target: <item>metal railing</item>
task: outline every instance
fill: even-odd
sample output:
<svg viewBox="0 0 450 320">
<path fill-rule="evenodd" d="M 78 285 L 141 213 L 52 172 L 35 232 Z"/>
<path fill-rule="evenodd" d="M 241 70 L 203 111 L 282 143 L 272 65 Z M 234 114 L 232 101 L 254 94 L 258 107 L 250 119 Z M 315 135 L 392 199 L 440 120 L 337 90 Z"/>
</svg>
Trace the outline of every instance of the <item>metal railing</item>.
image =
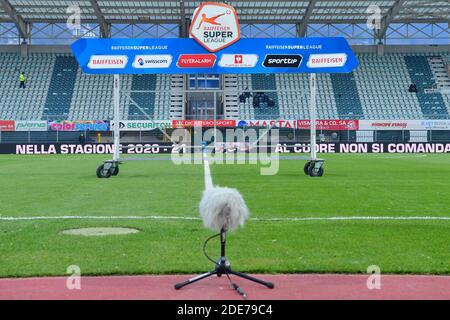
<svg viewBox="0 0 450 320">
<path fill-rule="evenodd" d="M 450 114 L 425 114 L 420 117 L 404 115 L 401 119 L 390 116 L 375 116 L 355 114 L 339 115 L 337 117 L 333 116 L 325 116 L 318 111 L 318 119 L 321 120 L 450 120 Z M 258 113 L 253 117 L 242 113 L 238 113 L 238 120 L 245 120 L 309 120 L 309 113 L 306 113 L 301 115 L 289 114 L 282 114 Z M 65 121 L 63 120 L 73 121 L 109 120 L 113 120 L 113 116 L 102 117 L 102 119 L 68 119 L 68 115 L 46 115 L 41 117 L 41 120 L 50 121 Z M 150 119 L 144 115 L 128 115 L 121 120 L 173 120 L 170 118 L 158 118 Z M 214 120 L 213 116 L 209 116 L 193 114 L 185 114 L 184 119 L 201 120 Z M 31 121 L 35 120 L 28 117 L 16 117 L 13 119 L 1 119 L 4 120 L 10 120 Z M 218 113 L 216 120 L 230 119 L 225 116 L 226 115 Z"/>
</svg>

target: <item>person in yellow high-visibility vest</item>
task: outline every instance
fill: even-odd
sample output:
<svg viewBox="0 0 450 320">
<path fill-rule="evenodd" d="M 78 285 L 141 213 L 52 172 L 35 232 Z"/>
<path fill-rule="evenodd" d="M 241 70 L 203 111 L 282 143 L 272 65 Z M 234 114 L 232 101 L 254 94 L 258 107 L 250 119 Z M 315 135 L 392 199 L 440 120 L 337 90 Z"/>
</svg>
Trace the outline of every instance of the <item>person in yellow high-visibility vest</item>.
<svg viewBox="0 0 450 320">
<path fill-rule="evenodd" d="M 26 80 L 24 72 L 21 72 L 19 79 L 20 81 L 20 87 L 18 88 L 22 88 L 25 89 L 26 87 Z"/>
</svg>

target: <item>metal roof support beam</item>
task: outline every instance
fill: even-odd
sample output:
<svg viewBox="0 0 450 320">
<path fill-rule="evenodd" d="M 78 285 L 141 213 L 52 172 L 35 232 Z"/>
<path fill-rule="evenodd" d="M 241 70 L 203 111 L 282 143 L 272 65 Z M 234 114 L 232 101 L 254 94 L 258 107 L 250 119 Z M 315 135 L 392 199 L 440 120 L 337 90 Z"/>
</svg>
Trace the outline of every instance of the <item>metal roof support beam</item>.
<svg viewBox="0 0 450 320">
<path fill-rule="evenodd" d="M 189 35 L 188 27 L 189 24 L 187 18 L 186 9 L 185 5 L 184 0 L 181 0 L 180 3 L 180 12 L 181 16 L 180 25 L 180 37 L 183 38 L 187 38 Z"/>
<path fill-rule="evenodd" d="M 381 40 L 386 34 L 388 28 L 390 24 L 395 17 L 399 12 L 401 8 L 405 1 L 406 0 L 396 0 L 386 16 L 381 20 L 381 28 L 376 34 L 378 40 Z"/>
<path fill-rule="evenodd" d="M 24 40 L 25 43 L 28 38 L 29 38 L 31 31 L 31 29 L 30 24 L 25 21 L 22 16 L 18 14 L 16 10 L 11 4 L 8 0 L 0 0 L 0 4 L 3 9 L 6 13 L 12 19 L 16 26 L 19 32 L 20 37 Z"/>
<path fill-rule="evenodd" d="M 100 28 L 101 36 L 104 38 L 110 38 L 111 36 L 111 25 L 106 21 L 104 16 L 98 4 L 97 0 L 90 0 L 91 5 L 94 11 L 98 21 Z"/>
<path fill-rule="evenodd" d="M 317 2 L 317 0 L 310 0 L 303 19 L 301 23 L 297 25 L 297 36 L 300 37 L 304 37 L 306 34 L 309 21 L 313 11 Z"/>
</svg>

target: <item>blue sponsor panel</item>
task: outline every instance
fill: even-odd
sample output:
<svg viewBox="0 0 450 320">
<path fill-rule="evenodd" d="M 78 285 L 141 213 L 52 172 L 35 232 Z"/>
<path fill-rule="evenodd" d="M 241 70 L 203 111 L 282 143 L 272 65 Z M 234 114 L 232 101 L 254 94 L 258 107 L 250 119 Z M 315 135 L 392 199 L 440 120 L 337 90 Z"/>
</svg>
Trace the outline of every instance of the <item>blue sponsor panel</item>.
<svg viewBox="0 0 450 320">
<path fill-rule="evenodd" d="M 65 120 L 57 121 L 48 121 L 48 131 L 99 131 L 104 132 L 109 131 L 110 123 L 108 120 L 77 121 Z"/>
<path fill-rule="evenodd" d="M 193 39 L 81 39 L 72 44 L 72 50 L 78 62 L 85 73 L 94 74 L 196 74 L 200 73 L 215 74 L 247 74 L 270 73 L 349 73 L 358 66 L 358 61 L 344 37 L 333 38 L 287 38 L 265 39 L 243 39 L 226 48 L 214 53 L 209 52 Z"/>
</svg>

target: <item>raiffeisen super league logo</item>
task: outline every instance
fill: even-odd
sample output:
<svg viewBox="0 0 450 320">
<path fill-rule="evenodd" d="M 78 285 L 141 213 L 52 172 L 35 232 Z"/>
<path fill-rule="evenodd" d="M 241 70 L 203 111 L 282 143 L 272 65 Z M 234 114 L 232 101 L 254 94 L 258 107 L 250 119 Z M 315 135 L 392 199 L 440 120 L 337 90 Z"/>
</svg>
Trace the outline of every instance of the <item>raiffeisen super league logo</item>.
<svg viewBox="0 0 450 320">
<path fill-rule="evenodd" d="M 207 2 L 203 4 L 195 11 L 190 30 L 190 35 L 206 49 L 211 52 L 216 52 L 229 46 L 236 42 L 240 39 L 240 28 L 236 11 L 232 6 L 224 4 Z"/>
</svg>

